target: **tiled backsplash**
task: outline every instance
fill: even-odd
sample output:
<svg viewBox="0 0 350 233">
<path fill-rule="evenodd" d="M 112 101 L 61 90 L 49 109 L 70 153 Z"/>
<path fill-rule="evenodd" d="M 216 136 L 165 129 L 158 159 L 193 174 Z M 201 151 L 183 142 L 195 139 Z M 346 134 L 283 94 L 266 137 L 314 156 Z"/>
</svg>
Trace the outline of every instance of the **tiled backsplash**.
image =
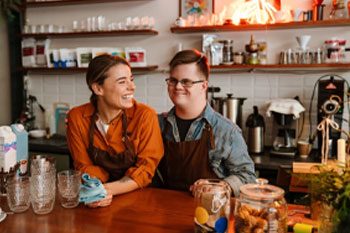
<svg viewBox="0 0 350 233">
<path fill-rule="evenodd" d="M 226 93 L 233 93 L 235 97 L 243 97 L 247 98 L 243 105 L 243 122 L 245 123 L 247 116 L 252 113 L 254 105 L 257 105 L 261 114 L 265 117 L 266 125 L 266 144 L 271 146 L 272 138 L 272 131 L 273 122 L 271 118 L 266 118 L 266 101 L 277 98 L 293 98 L 298 95 L 306 110 L 303 137 L 307 137 L 309 133 L 309 128 L 308 111 L 313 89 L 316 82 L 323 74 L 308 74 L 304 75 L 294 74 L 249 73 L 213 73 L 210 78 L 210 85 L 221 87 L 221 93 L 215 93 L 215 96 L 226 96 Z M 47 109 L 51 109 L 54 102 L 64 102 L 69 103 L 71 107 L 85 103 L 89 101 L 90 92 L 86 84 L 84 74 L 75 74 L 71 75 L 29 75 L 30 84 L 29 89 L 30 94 L 36 96 L 39 102 Z M 168 96 L 165 80 L 167 74 L 161 73 L 153 73 L 145 75 L 136 75 L 135 81 L 136 85 L 136 93 L 135 98 L 140 102 L 146 103 L 154 108 L 158 112 L 168 111 L 173 106 Z M 37 127 L 44 127 L 44 116 L 36 108 L 37 122 Z M 315 106 L 317 99 L 317 92 L 316 94 L 312 111 L 313 121 L 313 129 L 315 129 L 316 115 Z M 339 74 L 350 82 L 350 72 Z M 243 126 L 244 135 L 246 134 L 245 126 Z M 345 111 L 344 116 L 349 111 Z"/>
</svg>

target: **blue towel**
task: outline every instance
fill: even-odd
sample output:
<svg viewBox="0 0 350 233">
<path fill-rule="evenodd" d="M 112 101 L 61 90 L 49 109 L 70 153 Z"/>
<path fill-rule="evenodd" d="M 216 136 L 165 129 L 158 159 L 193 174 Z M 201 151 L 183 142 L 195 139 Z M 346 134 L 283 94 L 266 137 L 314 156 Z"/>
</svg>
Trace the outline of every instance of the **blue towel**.
<svg viewBox="0 0 350 233">
<path fill-rule="evenodd" d="M 85 174 L 82 174 L 82 183 L 80 191 L 79 200 L 80 202 L 84 202 L 86 204 L 92 203 L 93 202 L 98 201 L 106 197 L 107 193 L 105 189 L 100 180 L 96 178 L 91 178 L 87 173 L 83 173 Z"/>
</svg>

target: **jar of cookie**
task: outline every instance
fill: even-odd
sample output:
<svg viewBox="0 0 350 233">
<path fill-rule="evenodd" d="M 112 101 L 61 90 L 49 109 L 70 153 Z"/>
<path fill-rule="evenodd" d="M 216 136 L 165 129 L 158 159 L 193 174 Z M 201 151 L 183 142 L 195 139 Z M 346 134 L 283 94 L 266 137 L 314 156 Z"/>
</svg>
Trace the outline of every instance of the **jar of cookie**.
<svg viewBox="0 0 350 233">
<path fill-rule="evenodd" d="M 236 200 L 234 213 L 235 225 L 235 232 L 246 233 L 287 233 L 287 205 L 284 196 L 284 190 L 275 186 L 267 184 L 267 180 L 263 179 L 257 179 L 257 184 L 249 184 L 243 185 L 240 189 L 240 196 Z"/>
<path fill-rule="evenodd" d="M 206 179 L 200 181 L 194 193 L 195 197 L 195 204 L 196 204 L 194 221 L 195 223 L 195 233 L 205 233 L 210 232 L 223 233 L 227 232 L 228 224 L 230 213 L 230 205 L 231 189 L 229 185 L 225 182 L 221 180 L 217 179 Z"/>
</svg>

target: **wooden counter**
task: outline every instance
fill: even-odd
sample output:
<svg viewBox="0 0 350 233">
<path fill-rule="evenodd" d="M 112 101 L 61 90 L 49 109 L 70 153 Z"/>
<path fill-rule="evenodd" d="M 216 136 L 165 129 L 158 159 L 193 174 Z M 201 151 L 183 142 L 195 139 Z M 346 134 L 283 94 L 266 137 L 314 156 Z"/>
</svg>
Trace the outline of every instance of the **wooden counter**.
<svg viewBox="0 0 350 233">
<path fill-rule="evenodd" d="M 112 204 L 108 207 L 92 209 L 80 204 L 77 208 L 71 209 L 66 209 L 60 206 L 57 199 L 55 209 L 49 214 L 45 215 L 36 215 L 31 208 L 24 213 L 16 214 L 8 214 L 5 220 L 0 223 L 0 233 L 63 233 L 67 232 L 84 233 L 131 232 L 135 233 L 139 232 L 156 233 L 172 232 L 185 233 L 187 232 L 192 233 L 194 228 L 193 220 L 194 212 L 194 201 L 192 196 L 187 192 L 181 192 L 169 190 L 147 188 L 142 190 L 138 190 L 127 194 L 114 197 Z M 4 199 L 2 197 L 1 207 L 4 208 Z"/>
<path fill-rule="evenodd" d="M 190 233 L 194 232 L 194 212 L 195 206 L 194 199 L 189 192 L 183 192 L 170 190 L 151 188 L 147 188 L 126 194 L 114 197 L 112 204 L 108 207 L 92 209 L 80 204 L 77 208 L 71 209 L 66 209 L 61 207 L 57 199 L 55 209 L 49 214 L 45 215 L 36 215 L 30 207 L 25 213 L 15 214 L 8 214 L 5 220 L 0 223 L 0 233 L 68 233 L 72 232 L 77 233 L 130 233 L 162 233 L 166 232 L 175 233 Z M 297 222 L 305 222 L 304 214 L 309 212 L 309 208 L 304 206 L 288 205 L 289 217 L 293 224 Z M 9 212 L 6 202 L 6 198 L 0 196 L 0 204 L 2 209 Z M 230 220 L 228 233 L 233 233 L 233 219 Z"/>
</svg>

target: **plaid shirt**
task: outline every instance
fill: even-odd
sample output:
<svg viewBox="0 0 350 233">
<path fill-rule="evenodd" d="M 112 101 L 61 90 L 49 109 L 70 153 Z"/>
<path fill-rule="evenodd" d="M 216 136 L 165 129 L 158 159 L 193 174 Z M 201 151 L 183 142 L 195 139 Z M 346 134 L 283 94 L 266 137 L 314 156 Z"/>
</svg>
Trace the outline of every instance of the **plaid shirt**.
<svg viewBox="0 0 350 233">
<path fill-rule="evenodd" d="M 213 109 L 207 102 L 207 104 L 202 114 L 192 123 L 186 136 L 185 141 L 199 140 L 206 122 L 208 122 L 212 127 L 215 140 L 215 149 L 209 150 L 209 157 L 210 165 L 219 178 L 224 179 L 231 187 L 235 196 L 239 196 L 239 189 L 241 185 L 255 182 L 256 177 L 255 175 L 254 164 L 248 153 L 246 144 L 243 138 L 240 128 L 231 121 L 213 110 Z M 168 129 L 167 135 L 163 135 L 166 140 L 180 142 L 180 138 L 175 117 L 175 109 L 174 107 L 166 114 L 158 114 L 160 127 L 163 133 L 165 128 L 165 119 L 171 126 L 172 131 Z"/>
</svg>

